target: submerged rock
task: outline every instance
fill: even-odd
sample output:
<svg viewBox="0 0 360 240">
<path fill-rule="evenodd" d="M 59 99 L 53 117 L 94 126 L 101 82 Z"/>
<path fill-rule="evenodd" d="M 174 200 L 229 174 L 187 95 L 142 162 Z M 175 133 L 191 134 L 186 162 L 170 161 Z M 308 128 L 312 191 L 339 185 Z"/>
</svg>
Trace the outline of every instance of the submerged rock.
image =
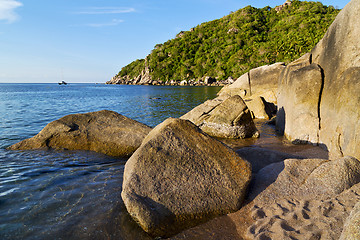
<svg viewBox="0 0 360 240">
<path fill-rule="evenodd" d="M 221 97 L 204 103 L 200 105 L 181 117 L 181 119 L 186 119 L 191 121 L 201 128 L 205 132 L 214 137 L 227 138 L 241 138 L 258 137 L 259 133 L 254 124 L 251 113 L 242 99 L 238 94 L 225 100 Z"/>
<path fill-rule="evenodd" d="M 127 162 L 125 167 L 122 197 L 128 211 L 144 230 L 154 236 L 169 236 L 210 218 L 238 210 L 241 206 L 246 193 L 246 190 L 251 178 L 251 168 L 249 163 L 243 160 L 232 150 L 203 132 L 190 121 L 170 118 L 166 120 L 151 131 L 140 147 Z"/>
<path fill-rule="evenodd" d="M 10 150 L 25 150 L 47 148 L 75 150 L 90 150 L 112 156 L 127 157 L 131 155 L 140 145 L 145 136 L 150 132 L 151 128 L 143 124 L 112 111 L 102 110 L 102 111 L 79 114 L 68 115 L 50 123 L 34 137 L 24 140 L 9 147 Z"/>
</svg>

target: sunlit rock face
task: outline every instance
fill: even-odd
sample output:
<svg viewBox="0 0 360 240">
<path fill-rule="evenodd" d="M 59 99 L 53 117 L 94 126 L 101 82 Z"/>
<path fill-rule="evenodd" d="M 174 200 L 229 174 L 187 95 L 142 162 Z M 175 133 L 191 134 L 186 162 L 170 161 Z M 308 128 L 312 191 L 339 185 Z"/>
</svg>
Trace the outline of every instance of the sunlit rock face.
<svg viewBox="0 0 360 240">
<path fill-rule="evenodd" d="M 309 54 L 302 59 L 303 65 L 293 69 L 299 60 L 289 65 L 280 79 L 279 89 L 285 89 L 286 92 L 279 90 L 279 111 L 277 125 L 280 130 L 292 140 L 305 141 L 322 145 L 328 149 L 332 158 L 349 155 L 360 158 L 360 129 L 359 125 L 360 113 L 359 107 L 360 101 L 360 37 L 360 28 L 358 22 L 358 17 L 360 13 L 360 0 L 352 0 L 339 14 L 323 38 Z M 299 87 L 303 101 L 296 101 L 300 98 L 294 97 Z M 310 90 L 305 88 L 314 88 Z M 289 126 L 292 124 L 297 126 Z"/>
<path fill-rule="evenodd" d="M 200 105 L 181 117 L 181 119 L 189 120 L 201 128 L 203 131 L 212 136 L 222 138 L 244 138 L 259 137 L 259 131 L 257 130 L 252 118 L 252 114 L 243 100 L 238 94 L 231 97 L 223 97 L 221 96 L 213 100 L 210 100 Z"/>
<path fill-rule="evenodd" d="M 50 123 L 34 137 L 24 140 L 9 147 L 9 149 L 14 150 L 47 149 L 51 148 L 56 149 L 79 150 L 90 150 L 112 156 L 125 157 L 129 157 L 140 145 L 145 136 L 150 132 L 151 128 L 143 124 L 112 111 L 102 110 L 102 111 L 80 114 L 74 114 L 63 117 Z"/>
<path fill-rule="evenodd" d="M 251 179 L 251 168 L 249 163 L 241 158 L 232 150 L 220 142 L 210 137 L 188 120 L 169 118 L 153 129 L 145 139 L 140 147 L 127 162 L 125 166 L 122 198 L 129 213 L 144 230 L 154 236 L 169 236 L 207 220 L 213 217 L 236 211 L 240 208 L 245 196 L 248 185 Z"/>
</svg>

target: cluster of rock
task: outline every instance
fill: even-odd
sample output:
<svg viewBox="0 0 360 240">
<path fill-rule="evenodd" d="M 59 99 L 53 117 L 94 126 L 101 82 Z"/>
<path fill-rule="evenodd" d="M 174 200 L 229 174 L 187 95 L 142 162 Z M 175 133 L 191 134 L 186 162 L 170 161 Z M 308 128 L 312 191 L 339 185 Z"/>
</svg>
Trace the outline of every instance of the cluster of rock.
<svg viewBox="0 0 360 240">
<path fill-rule="evenodd" d="M 123 76 L 116 75 L 110 80 L 105 83 L 110 84 L 133 85 L 152 85 L 159 86 L 163 85 L 170 86 L 223 86 L 234 83 L 234 79 L 231 77 L 225 80 L 218 80 L 215 78 L 209 76 L 205 76 L 200 79 L 176 80 L 169 80 L 164 82 L 152 79 L 150 75 L 150 71 L 148 65 L 147 59 L 145 59 L 145 67 L 143 71 L 135 78 L 131 78 L 129 75 Z"/>
<path fill-rule="evenodd" d="M 199 80 L 192 79 L 186 80 L 171 80 L 163 82 L 163 81 L 152 80 L 148 73 L 147 75 L 145 69 L 139 76 L 133 79 L 128 76 L 121 77 L 119 76 L 115 76 L 110 80 L 106 82 L 106 84 L 110 84 L 133 85 L 154 85 L 159 86 L 163 85 L 170 86 L 223 86 L 234 83 L 234 79 L 231 77 L 225 80 L 217 80 L 214 78 L 207 76 L 206 76 Z"/>
<path fill-rule="evenodd" d="M 312 51 L 301 58 L 283 67 L 274 88 L 278 110 L 276 120 L 278 130 L 294 143 L 308 143 L 321 146 L 328 150 L 330 159 L 312 159 L 294 158 L 285 154 L 253 148 L 241 149 L 237 151 L 242 158 L 248 160 L 253 165 L 254 177 L 249 190 L 248 204 L 239 211 L 226 217 L 215 219 L 203 225 L 184 232 L 172 239 L 212 238 L 217 233 L 208 233 L 207 230 L 214 226 L 223 227 L 222 221 L 232 222 L 234 232 L 228 233 L 221 232 L 221 239 L 360 239 L 360 151 L 359 112 L 360 74 L 360 42 L 359 38 L 360 30 L 357 20 L 360 13 L 360 0 L 352 0 L 340 13 L 323 38 Z M 253 87 L 251 71 L 231 85 L 224 88 L 220 93 L 237 94 L 245 96 L 259 90 Z"/>
<path fill-rule="evenodd" d="M 227 34 L 234 33 L 235 33 L 235 34 L 239 32 L 239 29 L 235 28 L 230 28 L 227 32 Z"/>
<path fill-rule="evenodd" d="M 242 159 L 231 149 L 219 141 L 211 137 L 191 122 L 187 120 L 169 118 L 153 129 L 149 127 L 111 111 L 103 111 L 81 114 L 72 114 L 50 123 L 37 135 L 13 145 L 8 149 L 15 150 L 41 149 L 46 148 L 80 150 L 90 150 L 114 156 L 125 157 L 131 155 L 125 166 L 122 195 L 123 200 L 128 211 L 135 221 L 147 232 L 153 236 L 169 236 L 214 217 L 239 210 L 245 198 L 248 186 L 251 179 L 251 165 L 246 161 Z M 241 127 L 242 121 L 235 121 L 237 127 Z M 248 123 L 253 127 L 252 131 L 257 131 L 253 122 Z M 237 112 L 240 117 L 245 113 Z M 247 110 L 246 105 L 243 110 Z"/>
<path fill-rule="evenodd" d="M 360 233 L 360 160 L 359 96 L 360 88 L 360 29 L 357 23 L 360 12 L 360 0 L 352 0 L 340 13 L 324 37 L 312 51 L 288 65 L 279 63 L 254 69 L 243 75 L 232 84 L 223 88 L 215 99 L 203 103 L 178 119 L 169 118 L 153 129 L 111 111 L 69 115 L 49 124 L 36 136 L 14 145 L 8 149 L 29 149 L 44 148 L 79 149 L 96 151 L 114 156 L 131 156 L 125 165 L 122 198 L 129 213 L 138 224 L 152 236 L 168 237 L 215 217 L 233 212 L 228 218 L 234 218 L 236 236 L 232 235 L 231 239 L 359 239 Z M 250 147 L 235 151 L 214 138 L 235 138 L 258 137 L 259 133 L 252 118 L 270 119 L 276 115 L 276 127 L 290 140 L 297 143 L 308 143 L 325 146 L 329 152 L 330 159 L 309 159 L 272 150 Z M 201 234 L 194 229 L 172 239 L 198 239 Z M 221 220 L 214 219 L 209 224 L 216 227 L 223 226 Z M 202 231 L 203 237 L 209 239 L 215 236 L 210 231 Z M 149 80 L 141 77 L 139 81 L 143 84 Z M 247 198 L 247 206 L 241 206 Z M 247 221 L 235 221 L 246 217 Z M 226 233 L 220 237 L 226 239 Z"/>
</svg>

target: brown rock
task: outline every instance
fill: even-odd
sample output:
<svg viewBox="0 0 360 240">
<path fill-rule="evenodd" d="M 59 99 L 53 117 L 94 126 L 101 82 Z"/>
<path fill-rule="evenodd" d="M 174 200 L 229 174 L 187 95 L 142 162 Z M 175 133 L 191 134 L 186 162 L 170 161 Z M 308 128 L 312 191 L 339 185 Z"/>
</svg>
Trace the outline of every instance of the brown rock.
<svg viewBox="0 0 360 240">
<path fill-rule="evenodd" d="M 258 137 L 259 133 L 255 126 L 250 112 L 245 103 L 240 96 L 236 95 L 227 99 L 222 96 L 214 100 L 205 102 L 204 104 L 200 105 L 180 118 L 190 120 L 201 128 L 205 132 L 214 137 L 227 138 L 241 138 Z"/>
<path fill-rule="evenodd" d="M 318 167 L 309 175 L 301 188 L 303 195 L 311 194 L 315 197 L 324 196 L 334 196 L 350 188 L 354 185 L 360 182 L 360 163 L 357 159 L 350 157 L 345 157 L 323 163 Z"/>
<path fill-rule="evenodd" d="M 278 105 L 277 126 L 285 135 L 289 140 L 313 143 L 318 143 L 319 139 L 320 116 L 318 110 L 321 99 L 321 94 L 323 86 L 322 77 L 323 77 L 321 68 L 316 64 L 305 65 L 304 62 L 296 62 L 289 65 L 283 75 L 279 83 Z M 303 60 L 307 62 L 307 58 Z"/>
<path fill-rule="evenodd" d="M 153 129 L 145 139 L 140 147 L 127 162 L 125 167 L 122 197 L 128 211 L 144 230 L 154 236 L 168 236 L 213 217 L 235 211 L 239 209 L 245 196 L 246 190 L 251 178 L 251 169 L 249 163 L 243 160 L 234 152 L 220 142 L 210 137 L 189 121 L 170 118 Z"/>
<path fill-rule="evenodd" d="M 276 64 L 262 66 L 251 70 L 241 76 L 232 84 L 222 88 L 218 94 L 219 95 L 227 95 L 231 96 L 235 95 L 239 95 L 245 99 L 250 98 L 254 98 L 254 96 L 263 96 L 267 102 L 271 102 L 276 103 L 276 99 L 274 99 L 275 94 L 271 95 L 268 93 L 272 91 L 275 93 L 277 92 L 278 83 L 278 79 L 280 74 L 285 67 L 284 63 L 274 63 Z M 271 96 L 272 99 L 268 99 L 267 96 Z"/>
<path fill-rule="evenodd" d="M 359 126 L 360 113 L 359 108 L 360 100 L 359 96 L 360 88 L 360 37 L 360 29 L 357 18 L 360 14 L 360 0 L 352 0 L 338 15 L 323 38 L 310 53 L 306 56 L 307 60 L 302 61 L 303 65 L 294 69 L 294 65 L 299 65 L 299 61 L 288 66 L 280 82 L 279 88 L 285 89 L 285 91 L 280 90 L 279 101 L 279 110 L 278 126 L 283 127 L 286 136 L 292 140 L 302 140 L 320 144 L 329 150 L 330 158 L 336 158 L 348 155 L 360 158 L 360 146 L 359 142 L 360 130 Z M 295 105 L 295 100 L 288 91 L 291 87 L 295 91 L 299 87 L 303 96 L 299 98 L 305 100 Z M 320 83 L 318 70 L 316 68 L 320 69 L 322 75 Z M 293 114 L 301 109 L 301 113 Z M 293 91 L 293 96 L 298 93 Z M 312 89 L 314 84 L 316 88 Z"/>
<path fill-rule="evenodd" d="M 80 114 L 74 114 L 63 117 L 50 123 L 41 131 L 35 136 L 8 147 L 12 150 L 23 150 L 47 148 L 75 150 L 89 150 L 113 156 L 126 157 L 130 156 L 140 145 L 145 136 L 150 132 L 151 128 L 143 124 L 112 111 L 102 110 L 102 111 Z"/>
<path fill-rule="evenodd" d="M 275 163 L 267 166 L 260 170 L 256 176 L 251 198 L 261 193 L 257 198 L 261 201 L 269 202 L 286 197 L 301 197 L 304 199 L 325 198 L 335 196 L 347 189 L 360 182 L 360 163 L 357 159 L 349 157 L 346 157 L 331 161 L 322 159 L 288 159 L 283 162 Z"/>
<path fill-rule="evenodd" d="M 212 110 L 213 110 L 225 100 L 229 97 L 217 97 L 217 98 L 210 100 L 208 100 L 202 104 L 201 104 L 179 118 L 189 120 L 195 124 L 195 125 L 199 126 Z"/>
<path fill-rule="evenodd" d="M 260 119 L 264 119 L 268 120 L 272 118 L 272 117 L 276 115 L 276 106 L 272 103 L 267 102 L 263 97 L 255 97 L 254 99 L 250 99 L 246 101 L 246 104 L 251 112 L 253 118 Z"/>
</svg>

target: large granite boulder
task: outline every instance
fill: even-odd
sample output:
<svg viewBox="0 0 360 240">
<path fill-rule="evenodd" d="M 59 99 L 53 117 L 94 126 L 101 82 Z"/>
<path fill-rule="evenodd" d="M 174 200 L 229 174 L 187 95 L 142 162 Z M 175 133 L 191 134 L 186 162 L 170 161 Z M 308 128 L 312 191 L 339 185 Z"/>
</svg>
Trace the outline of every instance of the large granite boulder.
<svg viewBox="0 0 360 240">
<path fill-rule="evenodd" d="M 68 115 L 50 123 L 34 137 L 24 140 L 9 147 L 12 150 L 23 150 L 47 148 L 75 150 L 90 150 L 112 156 L 127 157 L 131 155 L 140 145 L 145 136 L 150 132 L 151 128 L 143 124 L 112 111 L 102 110 L 102 111 L 79 114 Z"/>
<path fill-rule="evenodd" d="M 220 97 L 211 101 L 208 101 L 200 105 L 181 117 L 181 119 L 190 120 L 211 136 L 223 138 L 241 138 L 258 137 L 259 133 L 254 124 L 251 113 L 242 98 L 238 95 L 235 95 L 223 101 L 224 98 Z"/>
<path fill-rule="evenodd" d="M 279 96 L 279 110 L 282 116 L 278 119 L 278 128 L 283 130 L 286 136 L 293 140 L 306 141 L 326 146 L 330 153 L 330 159 L 348 155 L 360 158 L 360 146 L 359 142 L 360 130 L 359 126 L 360 112 L 359 108 L 360 100 L 359 96 L 360 88 L 360 37 L 360 26 L 357 19 L 360 14 L 360 0 L 351 0 L 338 15 L 323 38 L 316 46 L 303 62 L 302 68 L 294 67 L 291 63 L 287 68 L 281 78 L 279 89 L 285 89 Z M 296 97 L 292 96 L 301 94 Z"/>
<path fill-rule="evenodd" d="M 219 96 L 226 95 L 230 96 L 239 95 L 244 99 L 253 98 L 257 96 L 262 96 L 268 102 L 276 103 L 276 95 L 278 84 L 278 78 L 282 71 L 285 67 L 285 63 L 274 63 L 276 64 L 262 66 L 251 70 L 241 76 L 232 84 L 222 88 L 218 94 Z"/>
<path fill-rule="evenodd" d="M 246 190 L 251 178 L 251 168 L 249 163 L 243 160 L 232 150 L 203 132 L 190 121 L 170 118 L 166 120 L 153 129 L 145 139 L 140 147 L 125 164 L 122 198 L 128 211 L 144 230 L 154 236 L 168 236 L 213 217 L 235 211 L 240 208 L 246 193 Z"/>
<path fill-rule="evenodd" d="M 319 139 L 319 129 L 320 125 L 319 106 L 321 98 L 321 93 L 323 86 L 323 78 L 322 69 L 316 63 L 310 64 L 309 56 L 311 55 L 307 54 L 300 59 L 288 65 L 285 71 L 283 71 L 279 84 L 278 103 L 277 125 L 289 140 L 294 141 L 298 141 L 314 143 L 318 143 Z"/>
<path fill-rule="evenodd" d="M 199 126 L 208 115 L 213 110 L 227 99 L 228 99 L 227 95 L 226 97 L 218 97 L 214 99 L 210 100 L 208 100 L 194 108 L 179 118 L 183 119 L 188 120 L 192 122 L 196 125 Z"/>
</svg>

